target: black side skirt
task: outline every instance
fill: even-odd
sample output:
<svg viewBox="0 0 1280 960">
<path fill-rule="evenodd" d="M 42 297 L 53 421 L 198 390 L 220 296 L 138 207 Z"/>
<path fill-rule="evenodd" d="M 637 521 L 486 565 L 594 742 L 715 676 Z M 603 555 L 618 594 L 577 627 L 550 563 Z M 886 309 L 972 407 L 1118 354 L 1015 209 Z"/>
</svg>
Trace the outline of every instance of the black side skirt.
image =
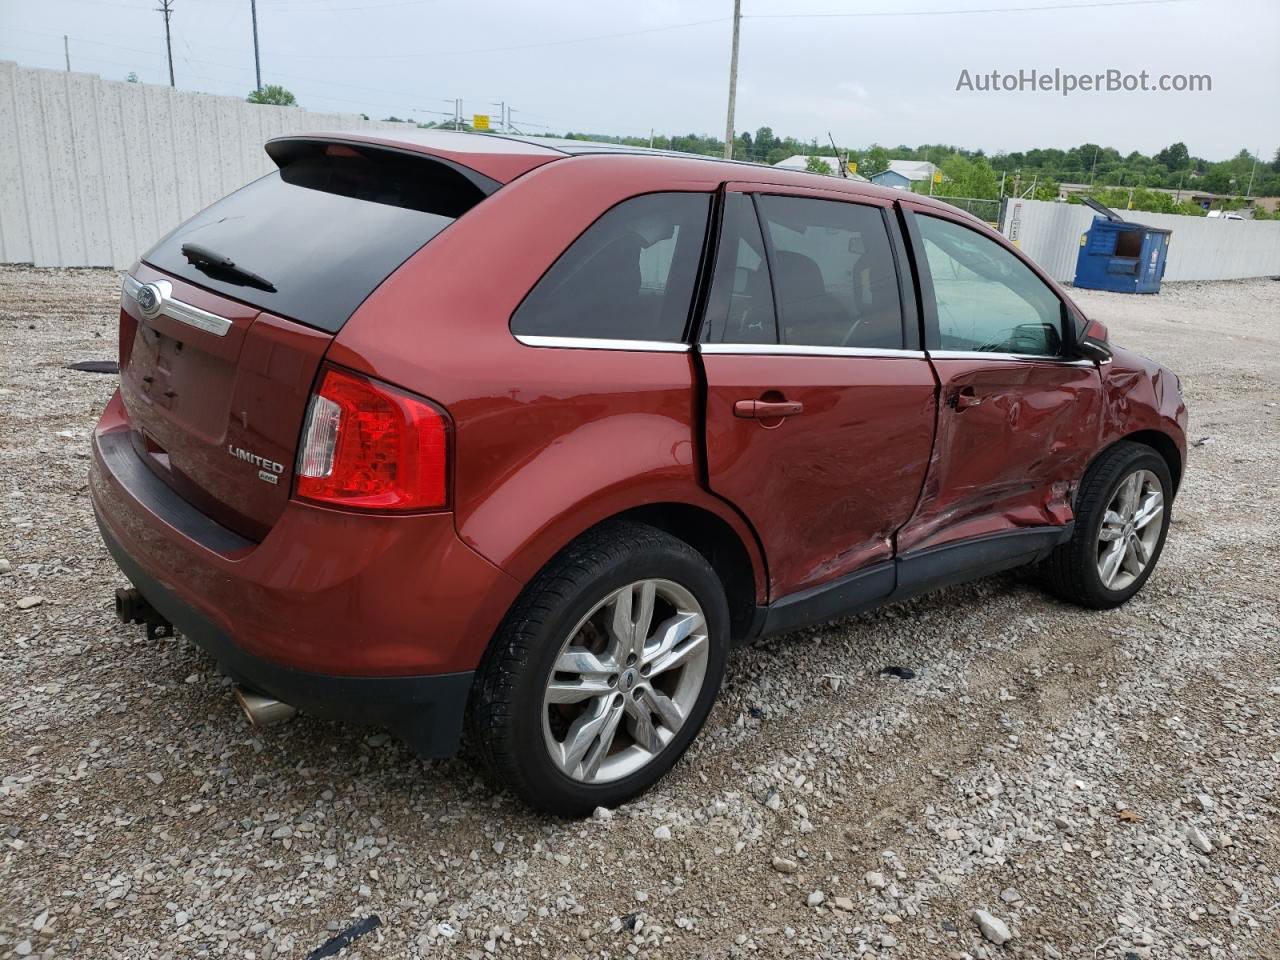
<svg viewBox="0 0 1280 960">
<path fill-rule="evenodd" d="M 1043 559 L 1053 548 L 1071 538 L 1074 523 L 1065 525 L 1025 528 L 907 553 L 891 561 L 880 563 L 827 583 L 785 597 L 762 609 L 754 620 L 759 627 L 742 641 L 749 642 L 759 636 L 776 634 L 862 612 L 915 595 L 998 573 Z"/>
</svg>

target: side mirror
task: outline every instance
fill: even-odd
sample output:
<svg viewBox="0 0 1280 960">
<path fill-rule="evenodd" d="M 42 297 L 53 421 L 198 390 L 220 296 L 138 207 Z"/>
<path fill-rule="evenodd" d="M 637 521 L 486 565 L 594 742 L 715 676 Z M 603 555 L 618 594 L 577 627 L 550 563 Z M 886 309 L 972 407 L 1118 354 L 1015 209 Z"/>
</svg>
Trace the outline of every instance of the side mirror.
<svg viewBox="0 0 1280 960">
<path fill-rule="evenodd" d="M 1076 347 L 1078 354 L 1083 358 L 1100 364 L 1112 360 L 1113 354 L 1108 342 L 1108 331 L 1104 325 L 1096 321 L 1090 321 L 1086 327 L 1082 335 L 1077 342 Z"/>
</svg>

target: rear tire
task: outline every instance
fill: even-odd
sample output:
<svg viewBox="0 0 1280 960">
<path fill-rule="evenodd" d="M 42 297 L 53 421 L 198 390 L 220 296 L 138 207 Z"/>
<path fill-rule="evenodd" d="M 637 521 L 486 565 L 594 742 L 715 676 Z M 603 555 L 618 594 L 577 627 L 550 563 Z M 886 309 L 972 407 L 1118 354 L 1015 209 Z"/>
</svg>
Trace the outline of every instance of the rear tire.
<svg viewBox="0 0 1280 960">
<path fill-rule="evenodd" d="M 1169 525 L 1173 486 L 1167 463 L 1155 450 L 1142 444 L 1124 441 L 1104 452 L 1087 472 L 1077 497 L 1075 526 L 1071 539 L 1056 548 L 1040 567 L 1041 579 L 1048 590 L 1064 600 L 1092 609 L 1110 609 L 1123 604 L 1141 589 L 1154 570 L 1162 552 Z"/>
<path fill-rule="evenodd" d="M 497 785 L 510 788 L 530 806 L 561 816 L 583 816 L 598 806 L 613 807 L 648 789 L 675 764 L 702 727 L 721 685 L 729 643 L 729 613 L 723 585 L 704 557 L 687 544 L 653 527 L 618 521 L 584 535 L 555 557 L 531 582 L 506 617 L 476 673 L 468 713 L 469 736 Z"/>
</svg>

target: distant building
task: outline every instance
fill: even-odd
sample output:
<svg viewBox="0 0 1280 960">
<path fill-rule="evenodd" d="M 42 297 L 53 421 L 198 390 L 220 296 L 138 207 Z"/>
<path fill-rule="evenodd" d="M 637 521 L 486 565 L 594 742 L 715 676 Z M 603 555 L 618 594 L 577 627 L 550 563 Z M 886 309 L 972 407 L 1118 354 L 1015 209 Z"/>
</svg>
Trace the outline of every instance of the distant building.
<svg viewBox="0 0 1280 960">
<path fill-rule="evenodd" d="M 919 182 L 928 182 L 938 171 L 937 166 L 927 161 L 899 160 L 891 160 L 887 168 L 870 176 L 871 182 L 879 185 L 906 190 L 910 190 L 913 184 Z"/>
<path fill-rule="evenodd" d="M 793 155 L 775 164 L 776 168 L 782 169 L 804 171 L 808 169 L 808 162 L 812 158 L 808 155 Z M 827 164 L 830 169 L 832 175 L 839 176 L 839 170 L 837 157 L 828 156 L 819 156 L 815 158 Z M 849 175 L 848 179 L 867 182 L 867 178 L 855 173 Z"/>
</svg>

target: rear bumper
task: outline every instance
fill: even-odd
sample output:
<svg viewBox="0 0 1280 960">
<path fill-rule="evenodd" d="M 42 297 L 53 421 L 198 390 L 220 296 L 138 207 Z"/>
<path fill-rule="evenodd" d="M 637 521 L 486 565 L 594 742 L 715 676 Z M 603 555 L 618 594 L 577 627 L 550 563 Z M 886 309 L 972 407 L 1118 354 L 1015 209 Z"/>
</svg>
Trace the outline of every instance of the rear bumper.
<svg viewBox="0 0 1280 960">
<path fill-rule="evenodd" d="M 456 745 L 471 676 L 501 620 L 522 585 L 459 540 L 449 513 L 396 516 L 359 515 L 291 502 L 261 543 L 249 542 L 216 523 L 176 495 L 131 450 L 129 422 L 117 394 L 104 413 L 94 436 L 89 490 L 104 542 L 125 574 L 155 608 L 245 684 L 314 715 L 383 724 L 429 756 L 449 753 Z"/>
<path fill-rule="evenodd" d="M 437 675 L 360 677 L 315 673 L 284 666 L 246 652 L 232 641 L 228 634 L 149 573 L 121 545 L 99 515 L 98 526 L 106 547 L 125 576 L 176 629 L 217 660 L 224 672 L 242 685 L 270 696 L 313 716 L 377 725 L 393 732 L 419 753 L 428 757 L 445 757 L 457 751 L 473 670 Z"/>
</svg>

